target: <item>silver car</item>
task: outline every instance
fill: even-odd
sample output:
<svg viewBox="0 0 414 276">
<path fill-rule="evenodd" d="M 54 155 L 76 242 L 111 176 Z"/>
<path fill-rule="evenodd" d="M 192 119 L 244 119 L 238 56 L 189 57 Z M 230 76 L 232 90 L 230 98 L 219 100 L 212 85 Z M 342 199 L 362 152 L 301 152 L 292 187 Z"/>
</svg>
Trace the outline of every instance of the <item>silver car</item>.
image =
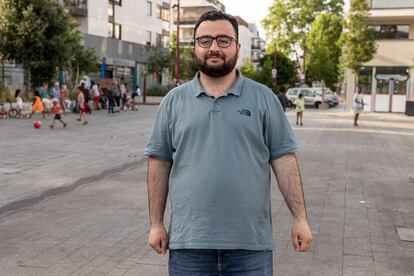
<svg viewBox="0 0 414 276">
<path fill-rule="evenodd" d="M 313 87 L 311 88 L 305 87 L 302 87 L 298 88 L 291 88 L 287 91 L 286 95 L 288 99 L 288 106 L 294 106 L 294 103 L 299 94 L 302 94 L 304 97 L 306 106 L 312 106 L 316 108 L 320 108 L 319 107 L 322 102 L 322 88 L 317 88 Z M 332 98 L 327 94 L 328 95 L 324 95 L 325 102 L 329 104 L 329 106 L 332 106 Z"/>
</svg>

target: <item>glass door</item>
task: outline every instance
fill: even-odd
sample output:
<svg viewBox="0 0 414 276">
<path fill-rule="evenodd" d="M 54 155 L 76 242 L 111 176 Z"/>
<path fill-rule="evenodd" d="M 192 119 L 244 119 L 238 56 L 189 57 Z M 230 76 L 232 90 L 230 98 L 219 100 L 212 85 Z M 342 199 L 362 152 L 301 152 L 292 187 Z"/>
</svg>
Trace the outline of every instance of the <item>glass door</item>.
<svg viewBox="0 0 414 276">
<path fill-rule="evenodd" d="M 390 96 L 391 90 L 390 83 L 391 83 L 389 78 L 385 77 L 383 78 L 378 79 L 377 84 L 375 99 L 375 111 L 382 112 L 389 112 L 390 110 Z"/>
</svg>

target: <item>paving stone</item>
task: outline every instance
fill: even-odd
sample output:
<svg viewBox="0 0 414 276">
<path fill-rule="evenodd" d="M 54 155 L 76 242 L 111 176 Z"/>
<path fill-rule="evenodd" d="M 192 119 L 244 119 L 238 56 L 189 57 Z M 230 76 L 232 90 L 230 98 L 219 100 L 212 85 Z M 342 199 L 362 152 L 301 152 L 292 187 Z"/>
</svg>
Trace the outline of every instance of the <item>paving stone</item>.
<svg viewBox="0 0 414 276">
<path fill-rule="evenodd" d="M 405 241 L 414 242 L 414 228 L 406 228 L 398 227 L 397 230 L 400 240 Z"/>
<path fill-rule="evenodd" d="M 16 200 L 35 195 L 48 189 L 72 184 L 81 178 L 92 177 L 72 191 L 48 197 L 36 204 L 30 204 L 19 212 L 0 214 L 0 275 L 63 275 L 167 275 L 167 256 L 159 256 L 147 245 L 148 231 L 148 218 L 146 186 L 146 163 L 140 160 L 151 126 L 156 107 L 145 106 L 137 113 L 122 113 L 116 118 L 109 119 L 98 112 L 93 115 L 90 128 L 73 127 L 64 132 L 33 132 L 29 122 L 18 124 L 14 121 L 5 122 L 0 133 L 0 147 L 13 151 L 11 162 L 24 164 L 25 169 L 12 176 L 0 173 L 0 209 L 11 197 Z M 306 110 L 307 128 L 294 127 L 301 150 L 298 156 L 301 168 L 311 230 L 314 234 L 313 246 L 309 252 L 300 254 L 293 251 L 290 234 L 293 219 L 272 177 L 272 201 L 274 230 L 278 245 L 273 257 L 276 275 L 374 275 L 413 275 L 413 243 L 400 241 L 395 227 L 414 227 L 413 185 L 407 183 L 408 175 L 414 165 L 414 119 L 396 114 L 364 114 L 359 129 L 351 127 L 352 115 L 333 109 L 326 111 Z M 21 137 L 29 136 L 39 147 L 33 150 L 33 159 L 27 159 L 27 141 Z M 383 129 L 403 130 L 409 136 L 384 134 Z M 80 149 L 89 144 L 92 155 L 86 155 Z M 290 111 L 286 113 L 290 121 L 294 120 L 295 113 Z M 13 147 L 6 146 L 11 136 L 15 137 Z M 118 165 L 124 168 L 114 172 L 109 171 Z M 167 226 L 170 209 L 168 205 L 166 217 Z M 132 154 L 140 157 L 127 157 Z"/>
</svg>

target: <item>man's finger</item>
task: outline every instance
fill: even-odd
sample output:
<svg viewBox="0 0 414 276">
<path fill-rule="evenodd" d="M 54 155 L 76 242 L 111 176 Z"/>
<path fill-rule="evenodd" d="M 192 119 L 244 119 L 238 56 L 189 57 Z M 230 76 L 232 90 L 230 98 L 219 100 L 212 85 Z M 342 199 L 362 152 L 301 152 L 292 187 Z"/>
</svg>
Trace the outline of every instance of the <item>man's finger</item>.
<svg viewBox="0 0 414 276">
<path fill-rule="evenodd" d="M 309 249 L 310 243 L 307 241 L 305 241 L 301 240 L 300 242 L 299 240 L 300 246 L 300 252 L 305 252 Z"/>
<path fill-rule="evenodd" d="M 161 240 L 161 252 L 162 254 L 166 254 L 167 248 L 167 239 L 163 238 Z"/>
<path fill-rule="evenodd" d="M 150 245 L 156 252 L 160 254 L 162 253 L 162 249 L 161 248 L 160 243 L 150 243 Z"/>
<path fill-rule="evenodd" d="M 299 243 L 298 236 L 296 234 L 292 234 L 292 240 L 295 251 L 297 251 L 298 252 L 300 248 Z"/>
</svg>

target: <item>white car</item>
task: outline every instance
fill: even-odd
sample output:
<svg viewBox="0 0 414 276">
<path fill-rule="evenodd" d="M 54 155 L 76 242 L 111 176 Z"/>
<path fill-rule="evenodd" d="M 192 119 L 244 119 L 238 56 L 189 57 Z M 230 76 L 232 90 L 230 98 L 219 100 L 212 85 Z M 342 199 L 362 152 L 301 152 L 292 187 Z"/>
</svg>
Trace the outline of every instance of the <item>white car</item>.
<svg viewBox="0 0 414 276">
<path fill-rule="evenodd" d="M 316 108 L 320 108 L 319 107 L 322 102 L 322 88 L 318 88 L 312 87 L 313 88 L 305 87 L 302 87 L 298 88 L 291 88 L 287 91 L 286 95 L 288 99 L 288 106 L 294 106 L 294 103 L 299 94 L 302 94 L 304 97 L 306 106 L 312 106 Z M 333 106 L 333 102 L 332 98 L 329 94 L 325 94 L 327 95 L 324 95 L 325 102 L 329 104 L 329 106 Z"/>
</svg>

